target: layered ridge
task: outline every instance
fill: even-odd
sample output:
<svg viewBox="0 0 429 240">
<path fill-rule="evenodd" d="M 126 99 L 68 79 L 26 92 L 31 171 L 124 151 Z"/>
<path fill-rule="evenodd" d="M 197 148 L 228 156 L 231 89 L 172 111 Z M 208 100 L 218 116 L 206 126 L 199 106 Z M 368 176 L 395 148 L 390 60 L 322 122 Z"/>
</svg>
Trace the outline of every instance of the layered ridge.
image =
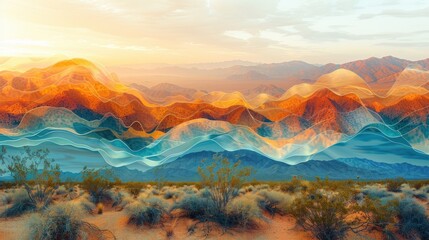
<svg viewBox="0 0 429 240">
<path fill-rule="evenodd" d="M 160 84 L 150 88 L 136 84 L 128 86 L 122 83 L 102 67 L 82 59 L 73 59 L 59 62 L 46 68 L 34 68 L 24 72 L 0 71 L 0 144 L 11 147 L 32 146 L 43 144 L 72 147 L 99 153 L 109 165 L 122 166 L 136 163 L 151 166 L 173 161 L 188 154 L 205 150 L 212 151 L 231 151 L 248 150 L 274 160 L 296 165 L 339 144 L 344 144 L 360 136 L 370 128 L 387 138 L 402 139 L 404 146 L 423 154 L 429 154 L 429 107 L 429 72 L 418 66 L 409 66 L 395 76 L 393 85 L 386 91 L 380 91 L 354 72 L 340 68 L 319 77 L 316 81 L 301 83 L 285 89 L 270 85 L 264 85 L 244 91 L 229 92 L 196 90 L 167 84 Z"/>
</svg>

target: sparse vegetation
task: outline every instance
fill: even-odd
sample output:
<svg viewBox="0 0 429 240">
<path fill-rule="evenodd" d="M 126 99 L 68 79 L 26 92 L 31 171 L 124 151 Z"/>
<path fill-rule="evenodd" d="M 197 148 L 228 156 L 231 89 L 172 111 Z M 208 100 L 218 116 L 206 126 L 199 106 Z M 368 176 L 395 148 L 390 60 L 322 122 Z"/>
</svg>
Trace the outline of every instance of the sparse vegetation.
<svg viewBox="0 0 429 240">
<path fill-rule="evenodd" d="M 93 224 L 90 224 L 81 220 L 82 212 L 76 205 L 68 204 L 59 204 L 49 208 L 41 214 L 33 216 L 29 222 L 29 239 L 62 239 L 66 240 L 85 239 L 91 238 L 92 239 L 115 239 L 114 235 L 109 231 L 105 230 L 101 230 Z"/>
<path fill-rule="evenodd" d="M 130 225 L 162 229 L 163 237 L 172 238 L 182 231 L 175 231 L 178 222 L 187 221 L 185 230 L 189 235 L 200 234 L 202 238 L 211 235 L 214 229 L 228 232 L 257 229 L 263 224 L 268 224 L 279 219 L 294 217 L 298 227 L 295 231 L 308 231 L 317 239 L 344 239 L 354 233 L 374 231 L 381 233 L 385 239 L 398 239 L 399 234 L 408 239 L 429 239 L 429 222 L 427 214 L 429 186 L 426 181 L 406 181 L 402 179 L 383 181 L 336 181 L 318 178 L 314 181 L 308 181 L 295 176 L 290 182 L 258 182 L 246 183 L 252 171 L 247 168 L 242 168 L 239 161 L 231 163 L 228 159 L 217 156 L 214 161 L 199 168 L 201 183 L 171 183 L 160 181 L 145 183 L 121 183 L 115 180 L 109 169 L 83 169 L 83 182 L 66 182 L 60 184 L 57 172 L 59 168 L 53 166 L 53 161 L 47 160 L 47 165 L 40 163 L 36 175 L 31 171 L 34 167 L 25 169 L 22 165 L 47 159 L 47 152 L 28 150 L 18 159 L 18 164 L 11 168 L 16 176 L 14 184 L 1 184 L 8 187 L 0 191 L 0 204 L 4 209 L 0 217 L 15 217 L 31 212 L 29 238 L 34 239 L 108 239 L 115 238 L 112 234 L 84 221 L 85 217 L 94 218 L 104 218 L 98 214 L 110 216 L 113 211 L 120 211 L 124 209 Z M 11 164 L 4 160 L 3 167 Z M 9 159 L 13 156 L 5 157 L 4 152 L 2 159 Z M 270 215 L 272 220 L 264 216 Z"/>
</svg>

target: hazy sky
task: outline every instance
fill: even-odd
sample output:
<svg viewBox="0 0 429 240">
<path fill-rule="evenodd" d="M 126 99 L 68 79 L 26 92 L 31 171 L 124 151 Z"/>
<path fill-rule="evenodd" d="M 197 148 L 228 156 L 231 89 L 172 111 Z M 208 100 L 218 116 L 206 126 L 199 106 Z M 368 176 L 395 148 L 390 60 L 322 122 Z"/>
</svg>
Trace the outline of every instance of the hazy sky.
<svg viewBox="0 0 429 240">
<path fill-rule="evenodd" d="M 413 60 L 429 57 L 429 1 L 425 0 L 339 0 L 335 1 L 313 0 L 171 0 L 26 0 L 12 1 L 0 0 L 0 56 L 49 56 L 58 54 L 73 57 L 82 57 L 98 61 L 104 64 L 175 63 L 213 62 L 237 59 L 260 62 L 279 62 L 299 59 L 313 63 L 344 62 L 374 56 L 392 55 Z"/>
</svg>

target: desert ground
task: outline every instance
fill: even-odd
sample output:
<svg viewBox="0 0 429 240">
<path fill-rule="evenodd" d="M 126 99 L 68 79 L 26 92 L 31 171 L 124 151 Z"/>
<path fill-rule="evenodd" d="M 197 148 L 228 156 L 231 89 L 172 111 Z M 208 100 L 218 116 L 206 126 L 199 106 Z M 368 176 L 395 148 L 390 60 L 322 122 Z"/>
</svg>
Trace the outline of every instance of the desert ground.
<svg viewBox="0 0 429 240">
<path fill-rule="evenodd" d="M 395 182 L 397 189 L 392 190 L 389 182 L 343 182 L 325 181 L 322 187 L 316 183 L 300 180 L 290 182 L 278 183 L 245 183 L 235 195 L 228 206 L 231 211 L 239 212 L 238 220 L 224 225 L 216 220 L 200 218 L 202 213 L 193 214 L 189 211 L 200 211 L 195 200 L 209 198 L 210 189 L 199 185 L 183 184 L 158 186 L 144 183 L 122 184 L 107 189 L 104 198 L 96 203 L 89 193 L 78 184 L 65 184 L 57 188 L 53 194 L 49 209 L 53 206 L 64 206 L 64 209 L 73 208 L 79 220 L 90 224 L 100 230 L 109 230 L 103 234 L 90 232 L 86 235 L 80 235 L 77 239 L 215 239 L 324 239 L 298 223 L 299 216 L 292 212 L 297 199 L 303 198 L 311 188 L 318 186 L 316 191 L 323 195 L 335 194 L 347 188 L 351 192 L 353 201 L 361 201 L 361 207 L 367 199 L 380 200 L 382 207 L 396 200 L 395 210 L 391 213 L 385 212 L 375 214 L 373 208 L 368 207 L 367 226 L 355 234 L 349 227 L 343 236 L 337 239 L 387 239 L 386 231 L 397 239 L 425 239 L 427 230 L 419 229 L 413 219 L 407 229 L 402 229 L 402 225 L 406 220 L 402 209 L 402 202 L 410 200 L 412 209 L 424 209 L 424 220 L 428 221 L 429 206 L 428 199 L 429 186 L 421 182 Z M 21 188 L 10 187 L 1 190 L 0 195 L 2 216 L 0 220 L 0 239 L 39 239 L 31 229 L 37 228 L 33 221 L 43 221 L 44 210 L 33 210 L 6 217 L 4 213 L 25 197 L 25 191 Z M 163 211 L 159 213 L 159 219 L 155 219 L 156 214 L 141 216 L 141 223 L 131 221 L 133 212 L 162 205 Z M 361 217 L 366 208 L 340 215 L 345 221 Z M 386 223 L 376 222 L 385 219 Z M 320 211 L 321 216 L 327 212 Z M 268 208 L 266 204 L 273 203 Z"/>
</svg>

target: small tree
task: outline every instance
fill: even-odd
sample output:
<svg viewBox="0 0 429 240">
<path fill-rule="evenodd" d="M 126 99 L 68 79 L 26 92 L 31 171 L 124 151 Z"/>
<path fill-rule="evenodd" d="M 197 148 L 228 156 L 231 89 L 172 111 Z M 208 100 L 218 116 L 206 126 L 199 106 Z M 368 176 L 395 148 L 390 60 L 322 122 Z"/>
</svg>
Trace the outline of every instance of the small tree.
<svg viewBox="0 0 429 240">
<path fill-rule="evenodd" d="M 82 171 L 82 187 L 87 190 L 90 195 L 92 199 L 91 199 L 94 203 L 98 203 L 108 198 L 107 191 L 113 187 L 114 183 L 114 178 L 113 171 L 110 169 L 100 168 L 102 169 L 90 169 L 85 166 Z"/>
<path fill-rule="evenodd" d="M 245 182 L 251 173 L 251 168 L 248 167 L 240 168 L 240 161 L 231 164 L 227 158 L 223 158 L 219 155 L 215 155 L 212 164 L 208 166 L 204 169 L 200 167 L 198 169 L 199 174 L 201 178 L 202 185 L 208 187 L 210 194 L 210 198 L 214 203 L 217 210 L 221 212 L 225 212 L 227 205 L 237 193 L 239 189 Z"/>
<path fill-rule="evenodd" d="M 23 185 L 27 193 L 31 203 L 38 209 L 46 207 L 49 203 L 56 187 L 60 184 L 60 169 L 58 164 L 54 164 L 55 160 L 48 158 L 49 153 L 49 149 L 41 149 L 33 150 L 29 147 L 25 146 L 24 151 L 17 155 L 8 155 L 5 147 L 3 146 L 0 153 L 0 175 L 9 172 L 17 186 L 21 186 Z M 28 184 L 28 180 L 32 180 L 34 183 L 34 188 Z"/>
</svg>

